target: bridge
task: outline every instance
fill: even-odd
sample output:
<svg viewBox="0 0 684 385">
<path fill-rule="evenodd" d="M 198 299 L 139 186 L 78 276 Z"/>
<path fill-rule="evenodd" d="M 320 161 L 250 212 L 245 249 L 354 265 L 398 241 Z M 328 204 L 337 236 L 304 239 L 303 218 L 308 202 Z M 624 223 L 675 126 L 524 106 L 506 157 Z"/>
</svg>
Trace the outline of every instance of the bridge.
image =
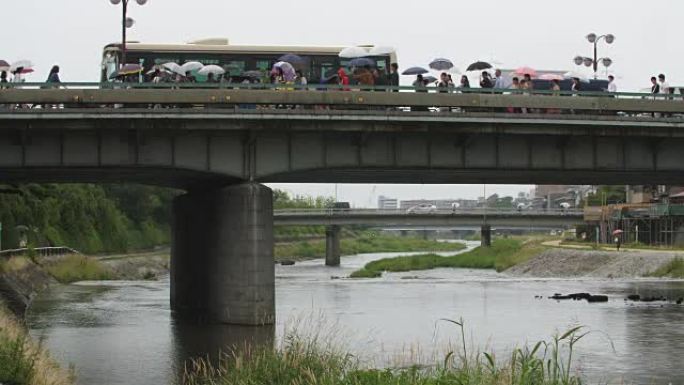
<svg viewBox="0 0 684 385">
<path fill-rule="evenodd" d="M 9 182 L 136 182 L 182 188 L 188 192 L 174 202 L 171 306 L 179 314 L 227 323 L 248 324 L 273 323 L 275 304 L 272 192 L 261 183 L 274 182 L 307 183 L 438 183 L 595 184 L 682 184 L 684 157 L 684 104 L 673 95 L 656 100 L 644 94 L 575 95 L 481 93 L 333 92 L 226 89 L 11 89 L 0 89 L 0 181 Z M 61 106 L 65 108 L 14 108 L 18 106 Z M 523 109 L 531 113 L 507 113 L 508 108 Z"/>
<path fill-rule="evenodd" d="M 486 246 L 491 244 L 491 227 L 543 228 L 566 228 L 584 223 L 584 210 L 539 210 L 487 209 L 475 209 L 437 210 L 427 213 L 410 213 L 405 210 L 367 209 L 283 209 L 274 211 L 274 224 L 282 226 L 327 226 L 326 233 L 326 266 L 338 266 L 340 262 L 340 234 L 341 226 L 348 225 L 393 226 L 449 226 L 453 227 L 464 226 L 481 228 L 482 244 Z"/>
</svg>

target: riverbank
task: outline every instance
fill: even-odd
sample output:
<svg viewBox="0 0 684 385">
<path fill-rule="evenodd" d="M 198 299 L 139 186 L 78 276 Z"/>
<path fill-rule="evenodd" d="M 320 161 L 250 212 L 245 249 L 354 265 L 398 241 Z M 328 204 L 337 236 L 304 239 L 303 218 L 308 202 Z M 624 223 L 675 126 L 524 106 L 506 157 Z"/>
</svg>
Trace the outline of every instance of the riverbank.
<svg viewBox="0 0 684 385">
<path fill-rule="evenodd" d="M 427 240 L 420 238 L 379 235 L 375 233 L 365 233 L 355 237 L 342 239 L 340 243 L 341 251 L 342 255 L 352 255 L 372 253 L 394 252 L 457 251 L 465 249 L 465 244 L 454 242 L 442 242 L 434 240 Z M 325 252 L 326 245 L 324 239 L 276 244 L 275 249 L 275 255 L 276 261 L 287 259 L 292 260 L 307 260 L 325 258 Z"/>
<path fill-rule="evenodd" d="M 10 312 L 0 300 L 0 384 L 27 385 L 70 385 L 74 383 L 74 375 L 72 371 L 61 369 L 57 363 L 52 359 L 49 353 L 42 344 L 33 342 L 24 326 Z"/>
<path fill-rule="evenodd" d="M 381 276 L 383 272 L 401 272 L 427 270 L 439 268 L 495 269 L 498 271 L 502 271 L 532 258 L 544 250 L 540 240 L 532 239 L 512 239 L 496 239 L 490 248 L 479 247 L 464 253 L 446 257 L 434 254 L 427 254 L 383 259 L 366 264 L 363 268 L 351 274 L 350 278 L 376 278 Z"/>
</svg>

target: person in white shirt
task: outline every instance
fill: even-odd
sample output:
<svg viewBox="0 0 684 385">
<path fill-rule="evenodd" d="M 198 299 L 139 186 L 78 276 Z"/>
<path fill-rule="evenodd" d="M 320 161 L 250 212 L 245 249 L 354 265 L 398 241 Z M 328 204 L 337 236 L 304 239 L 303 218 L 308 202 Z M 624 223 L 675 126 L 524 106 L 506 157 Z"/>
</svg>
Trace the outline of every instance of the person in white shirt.
<svg viewBox="0 0 684 385">
<path fill-rule="evenodd" d="M 617 91 L 617 86 L 615 82 L 615 79 L 613 75 L 609 75 L 608 78 L 609 82 L 607 87 L 607 91 L 610 93 L 616 93 Z"/>
<path fill-rule="evenodd" d="M 506 80 L 503 75 L 501 70 L 500 69 L 496 69 L 495 74 L 495 81 L 494 88 L 497 89 L 503 89 L 508 88 L 506 84 Z"/>
<path fill-rule="evenodd" d="M 659 74 L 658 79 L 660 83 L 660 93 L 663 94 L 670 94 L 671 92 L 670 87 L 666 80 L 666 78 L 664 74 Z"/>
</svg>

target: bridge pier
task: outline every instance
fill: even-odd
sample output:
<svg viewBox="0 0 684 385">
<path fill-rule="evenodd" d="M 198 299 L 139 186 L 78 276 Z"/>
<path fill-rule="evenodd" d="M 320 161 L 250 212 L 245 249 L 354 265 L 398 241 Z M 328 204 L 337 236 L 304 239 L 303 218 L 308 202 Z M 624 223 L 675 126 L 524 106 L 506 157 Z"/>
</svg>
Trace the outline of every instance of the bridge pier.
<svg viewBox="0 0 684 385">
<path fill-rule="evenodd" d="M 340 240 L 341 232 L 341 227 L 337 225 L 331 225 L 326 228 L 326 266 L 339 266 L 341 258 Z"/>
<path fill-rule="evenodd" d="M 173 244 L 171 262 L 171 307 L 179 317 L 201 322 L 246 325 L 256 325 L 273 324 L 275 319 L 275 285 L 272 190 L 260 184 L 244 184 L 217 189 L 191 192 L 174 200 Z"/>
<path fill-rule="evenodd" d="M 492 242 L 491 239 L 491 226 L 489 225 L 485 225 L 481 226 L 481 247 L 491 247 Z"/>
</svg>

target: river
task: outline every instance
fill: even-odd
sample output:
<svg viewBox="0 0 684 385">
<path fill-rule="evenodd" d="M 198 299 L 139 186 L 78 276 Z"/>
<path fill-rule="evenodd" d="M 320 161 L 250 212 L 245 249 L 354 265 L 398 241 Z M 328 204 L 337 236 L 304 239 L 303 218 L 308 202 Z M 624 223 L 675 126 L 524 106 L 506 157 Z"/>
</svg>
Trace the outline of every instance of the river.
<svg viewBox="0 0 684 385">
<path fill-rule="evenodd" d="M 381 364 L 419 357 L 440 357 L 450 341 L 458 342 L 458 330 L 439 319 L 465 319 L 468 342 L 481 349 L 498 352 L 501 358 L 514 347 L 544 339 L 576 325 L 582 325 L 591 333 L 578 344 L 577 370 L 591 383 L 619 383 L 620 378 L 638 384 L 684 384 L 684 367 L 680 357 L 684 347 L 684 305 L 629 303 L 623 301 L 627 294 L 662 295 L 672 298 L 684 297 L 684 281 L 516 279 L 490 271 L 462 269 L 443 269 L 421 272 L 388 274 L 377 280 L 331 279 L 346 276 L 369 261 L 400 254 L 392 253 L 343 257 L 341 268 L 326 268 L 320 260 L 303 262 L 291 267 L 276 266 L 277 325 L 273 328 L 224 327 L 190 327 L 174 323 L 169 307 L 169 278 L 151 282 L 93 282 L 53 288 L 37 299 L 29 315 L 29 324 L 33 335 L 43 339 L 55 357 L 66 365 L 75 364 L 79 384 L 158 384 L 174 382 L 187 357 L 216 352 L 223 346 L 250 339 L 266 342 L 282 334 L 286 326 L 298 325 L 301 330 L 325 330 L 355 353 Z M 609 303 L 561 302 L 546 299 L 550 294 L 586 292 L 610 295 Z"/>
</svg>

